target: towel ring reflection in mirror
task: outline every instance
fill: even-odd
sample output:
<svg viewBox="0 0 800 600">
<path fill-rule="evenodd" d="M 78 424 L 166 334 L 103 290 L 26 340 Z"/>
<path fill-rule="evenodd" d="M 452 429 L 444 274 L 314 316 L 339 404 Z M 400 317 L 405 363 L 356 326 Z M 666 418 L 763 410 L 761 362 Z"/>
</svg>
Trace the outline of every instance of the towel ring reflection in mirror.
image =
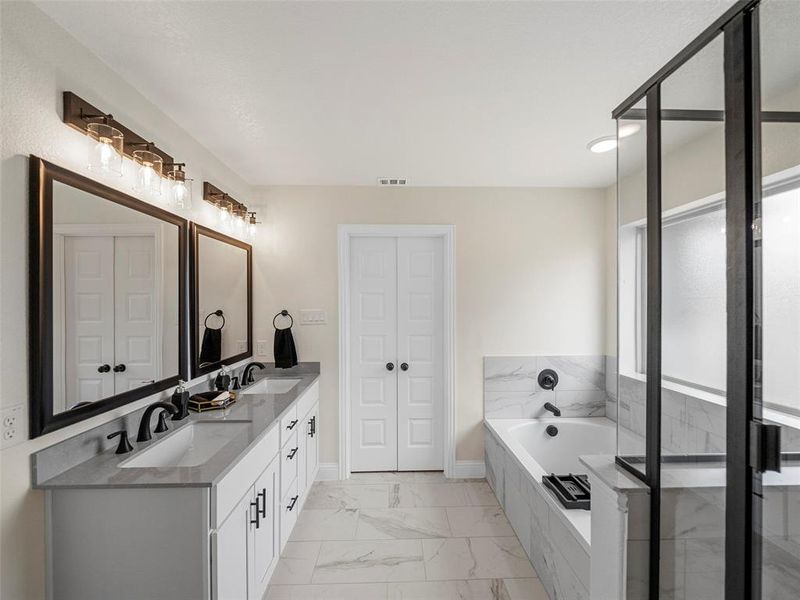
<svg viewBox="0 0 800 600">
<path fill-rule="evenodd" d="M 293 325 L 293 318 L 289 312 L 285 308 L 278 313 L 274 316 L 273 321 L 273 326 L 276 330 L 279 329 L 276 323 L 277 319 L 281 316 L 289 318 L 290 322 L 289 326 L 285 329 L 291 329 Z"/>
<path fill-rule="evenodd" d="M 204 323 L 204 327 L 210 329 L 214 329 L 216 328 L 208 328 L 208 319 L 213 316 L 220 317 L 222 321 L 221 325 L 216 329 L 220 329 L 224 328 L 225 324 L 225 319 L 223 311 L 220 309 L 212 312 L 208 314 L 205 318 Z"/>
</svg>

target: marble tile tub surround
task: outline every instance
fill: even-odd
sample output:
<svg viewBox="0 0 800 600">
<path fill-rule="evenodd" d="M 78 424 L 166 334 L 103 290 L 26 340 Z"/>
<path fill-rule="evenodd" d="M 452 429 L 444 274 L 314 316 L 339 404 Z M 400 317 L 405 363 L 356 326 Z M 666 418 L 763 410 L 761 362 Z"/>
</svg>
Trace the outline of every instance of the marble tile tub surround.
<svg viewBox="0 0 800 600">
<path fill-rule="evenodd" d="M 724 453 L 726 449 L 726 407 L 705 397 L 710 395 L 703 392 L 689 393 L 689 388 L 675 385 L 673 389 L 662 386 L 662 448 L 665 453 L 684 454 Z M 645 381 L 632 377 L 621 375 L 619 381 L 618 413 L 617 420 L 621 429 L 625 429 L 627 434 L 643 440 L 645 429 L 645 404 L 646 385 Z M 800 429 L 791 427 L 782 422 L 782 451 L 800 452 Z M 630 447 L 644 447 L 643 441 Z"/>
<path fill-rule="evenodd" d="M 519 356 L 515 357 L 493 356 L 484 357 L 484 396 L 485 418 L 534 418 L 549 415 L 542 407 L 548 401 L 560 408 L 563 417 L 605 416 L 607 403 L 606 356 L 593 356 Z M 559 382 L 554 391 L 542 389 L 537 383 L 538 374 L 545 369 L 553 369 L 558 373 Z"/>
<path fill-rule="evenodd" d="M 539 576 L 540 580 L 550 599 L 588 600 L 590 585 L 590 556 L 587 542 L 564 518 L 555 500 L 540 482 L 536 481 L 517 459 L 489 429 L 485 427 L 485 457 L 487 480 L 508 517 L 509 522 Z"/>
<path fill-rule="evenodd" d="M 110 433 L 123 429 L 127 430 L 131 441 L 135 444 L 135 437 L 141 417 L 147 407 L 143 407 L 135 411 L 86 431 L 48 447 L 31 456 L 32 484 L 36 486 L 61 474 L 109 450 L 116 448 L 118 439 L 107 440 L 106 436 Z M 306 362 L 289 369 L 278 369 L 271 363 L 265 363 L 265 369 L 253 371 L 256 379 L 270 376 L 289 377 L 307 375 L 318 375 L 320 371 L 320 362 Z M 213 389 L 213 381 L 217 373 L 216 371 L 206 378 L 186 388 L 192 394 Z M 164 390 L 159 400 L 169 401 L 174 389 Z M 245 363 L 233 370 L 233 374 L 240 376 Z"/>
<path fill-rule="evenodd" d="M 441 473 L 357 473 L 345 481 L 315 483 L 291 537 L 279 560 L 266 597 L 270 600 L 332 600 L 547 600 L 547 595 L 503 511 L 485 481 L 445 479 Z"/>
</svg>

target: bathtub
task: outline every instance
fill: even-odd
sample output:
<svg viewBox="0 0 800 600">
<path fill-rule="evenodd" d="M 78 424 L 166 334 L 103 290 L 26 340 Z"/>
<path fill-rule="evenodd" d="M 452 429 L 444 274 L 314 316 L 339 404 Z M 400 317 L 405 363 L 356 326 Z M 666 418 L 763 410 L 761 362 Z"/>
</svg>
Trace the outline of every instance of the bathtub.
<svg viewBox="0 0 800 600">
<path fill-rule="evenodd" d="M 578 460 L 581 455 L 616 454 L 616 424 L 606 417 L 565 417 L 537 419 L 485 419 L 486 462 L 487 480 L 503 506 L 511 524 L 543 581 L 550 597 L 588 598 L 590 572 L 591 512 L 578 509 L 569 510 L 563 507 L 550 490 L 543 485 L 541 476 L 551 474 L 582 474 L 588 471 Z M 552 424 L 559 429 L 556 436 L 547 435 L 546 428 Z"/>
</svg>

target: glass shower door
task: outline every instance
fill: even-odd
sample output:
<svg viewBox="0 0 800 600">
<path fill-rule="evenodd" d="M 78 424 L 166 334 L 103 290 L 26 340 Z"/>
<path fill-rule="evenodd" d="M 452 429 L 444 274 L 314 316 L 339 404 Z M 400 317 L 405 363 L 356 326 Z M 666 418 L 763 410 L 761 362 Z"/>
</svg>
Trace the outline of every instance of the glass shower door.
<svg viewBox="0 0 800 600">
<path fill-rule="evenodd" d="M 763 185 L 761 201 L 756 210 L 754 229 L 755 338 L 754 419 L 780 426 L 780 472 L 768 472 L 754 476 L 754 558 L 755 586 L 763 599 L 800 598 L 800 453 L 800 296 L 800 25 L 800 3 L 795 0 L 765 0 L 759 7 L 762 122 L 761 128 Z"/>
</svg>

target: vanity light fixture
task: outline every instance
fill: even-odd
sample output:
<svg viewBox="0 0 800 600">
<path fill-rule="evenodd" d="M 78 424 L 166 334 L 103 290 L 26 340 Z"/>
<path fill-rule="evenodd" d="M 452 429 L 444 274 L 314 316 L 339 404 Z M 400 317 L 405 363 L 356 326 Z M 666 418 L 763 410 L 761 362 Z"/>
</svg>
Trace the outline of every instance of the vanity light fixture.
<svg viewBox="0 0 800 600">
<path fill-rule="evenodd" d="M 163 169 L 163 159 L 157 154 L 151 151 L 152 143 L 145 144 L 146 149 L 133 151 L 132 155 L 136 168 L 135 181 L 134 190 L 150 195 L 157 196 L 161 194 L 161 181 Z"/>
<path fill-rule="evenodd" d="M 121 176 L 123 172 L 123 155 L 131 159 L 137 164 L 135 189 L 152 194 L 160 194 L 160 181 L 163 164 L 175 165 L 174 159 L 155 145 L 121 124 L 111 114 L 105 113 L 70 91 L 64 91 L 63 96 L 63 122 L 88 136 L 88 168 L 92 171 L 108 175 Z"/>
<path fill-rule="evenodd" d="M 248 215 L 249 215 L 248 222 L 246 229 L 246 235 L 248 239 L 252 241 L 256 238 L 257 231 L 257 227 L 256 227 L 258 223 L 256 219 L 256 212 L 249 212 Z"/>
<path fill-rule="evenodd" d="M 168 165 L 169 169 L 166 176 L 168 183 L 168 200 L 171 208 L 178 210 L 189 210 L 192 206 L 191 179 L 186 178 L 186 174 L 183 170 L 185 163 L 177 163 Z"/>
<path fill-rule="evenodd" d="M 218 225 L 223 231 L 232 233 L 236 235 L 243 235 L 246 223 L 247 208 L 243 203 L 239 202 L 218 188 L 206 181 L 203 185 L 203 199 L 217 208 L 217 219 Z"/>
<path fill-rule="evenodd" d="M 102 118 L 104 122 L 90 122 L 86 124 L 86 130 L 88 137 L 88 144 L 87 167 L 91 170 L 104 175 L 115 176 L 123 176 L 123 160 L 124 136 L 121 131 L 107 123 L 113 117 L 109 115 L 98 116 L 94 115 L 86 115 L 86 119 Z"/>
</svg>

